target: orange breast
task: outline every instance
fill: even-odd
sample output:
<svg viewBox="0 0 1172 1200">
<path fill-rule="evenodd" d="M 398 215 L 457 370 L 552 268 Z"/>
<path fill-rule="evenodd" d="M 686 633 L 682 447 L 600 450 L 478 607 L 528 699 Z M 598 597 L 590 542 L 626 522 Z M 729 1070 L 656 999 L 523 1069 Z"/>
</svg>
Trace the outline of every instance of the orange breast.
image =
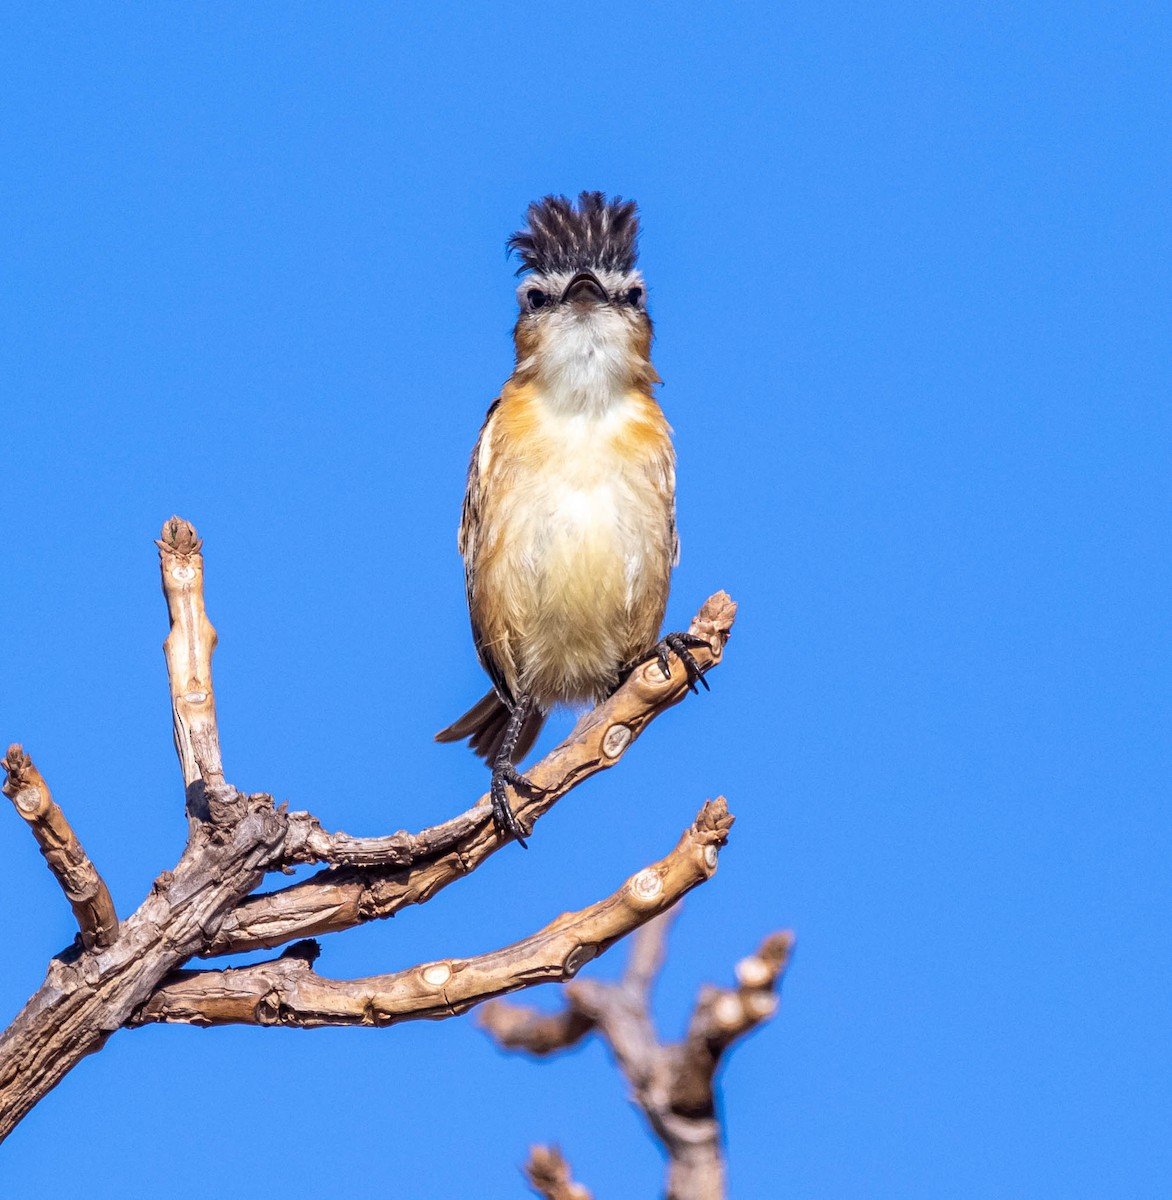
<svg viewBox="0 0 1172 1200">
<path fill-rule="evenodd" d="M 476 580 L 473 615 L 514 692 L 529 692 L 545 703 L 596 699 L 613 685 L 622 666 L 655 644 L 666 603 L 674 548 L 674 459 L 667 422 L 652 398 L 634 391 L 600 413 L 558 413 L 530 387 L 503 394 L 481 480 L 481 522 L 472 569 Z"/>
</svg>

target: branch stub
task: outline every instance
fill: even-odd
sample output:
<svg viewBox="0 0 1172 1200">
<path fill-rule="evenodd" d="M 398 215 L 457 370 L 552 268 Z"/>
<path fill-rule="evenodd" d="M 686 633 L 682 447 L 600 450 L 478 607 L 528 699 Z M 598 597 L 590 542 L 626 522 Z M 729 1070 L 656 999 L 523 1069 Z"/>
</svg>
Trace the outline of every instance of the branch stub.
<svg viewBox="0 0 1172 1200">
<path fill-rule="evenodd" d="M 663 884 L 658 872 L 651 868 L 646 868 L 633 877 L 630 885 L 633 895 L 642 902 L 650 902 L 656 899 L 662 891 Z"/>
<path fill-rule="evenodd" d="M 435 963 L 424 968 L 421 973 L 424 982 L 433 987 L 439 988 L 446 984 L 451 977 L 453 970 L 445 963 Z"/>
<path fill-rule="evenodd" d="M 632 741 L 632 730 L 624 724 L 614 724 L 607 732 L 603 740 L 602 747 L 604 754 L 609 758 L 618 758 Z"/>
</svg>

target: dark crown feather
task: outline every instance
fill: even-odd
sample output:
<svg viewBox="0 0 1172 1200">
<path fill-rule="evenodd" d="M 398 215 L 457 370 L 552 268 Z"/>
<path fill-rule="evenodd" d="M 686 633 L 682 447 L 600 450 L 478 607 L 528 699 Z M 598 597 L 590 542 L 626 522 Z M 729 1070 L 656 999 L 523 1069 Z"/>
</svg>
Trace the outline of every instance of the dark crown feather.
<svg viewBox="0 0 1172 1200">
<path fill-rule="evenodd" d="M 528 205 L 527 228 L 512 235 L 507 242 L 508 250 L 516 252 L 522 263 L 516 274 L 532 271 L 541 274 L 578 271 L 583 269 L 610 270 L 626 273 L 633 269 L 636 262 L 639 225 L 636 202 L 616 197 L 609 202 L 601 191 L 582 191 L 575 206 L 566 196 L 549 195 Z"/>
</svg>

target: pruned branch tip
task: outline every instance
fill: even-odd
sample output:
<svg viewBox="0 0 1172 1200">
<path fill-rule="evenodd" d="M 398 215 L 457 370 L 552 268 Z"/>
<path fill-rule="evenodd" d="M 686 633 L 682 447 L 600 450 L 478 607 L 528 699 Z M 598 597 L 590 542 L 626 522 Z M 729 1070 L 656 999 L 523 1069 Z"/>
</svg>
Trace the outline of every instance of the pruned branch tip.
<svg viewBox="0 0 1172 1200">
<path fill-rule="evenodd" d="M 86 950 L 111 946 L 117 935 L 118 921 L 112 898 L 104 881 L 87 855 L 60 808 L 53 800 L 48 786 L 31 759 L 20 744 L 12 744 L 0 764 L 7 774 L 2 790 L 29 825 L 47 863 L 68 899 L 78 923 L 82 943 Z"/>
<path fill-rule="evenodd" d="M 217 643 L 217 633 L 208 618 L 204 604 L 202 542 L 193 525 L 177 516 L 165 522 L 158 545 L 162 585 L 167 604 L 171 627 L 164 644 L 172 704 L 175 743 L 193 816 L 207 816 L 215 824 L 225 824 L 233 814 L 217 804 L 224 781 L 212 680 L 212 656 Z"/>
</svg>

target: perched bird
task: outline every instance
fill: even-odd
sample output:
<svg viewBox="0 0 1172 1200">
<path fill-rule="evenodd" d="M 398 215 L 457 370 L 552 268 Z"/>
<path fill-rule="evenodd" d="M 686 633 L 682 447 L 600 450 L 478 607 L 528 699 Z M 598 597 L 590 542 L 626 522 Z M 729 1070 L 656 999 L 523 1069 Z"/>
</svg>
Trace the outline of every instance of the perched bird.
<svg viewBox="0 0 1172 1200">
<path fill-rule="evenodd" d="M 682 660 L 691 686 L 703 676 L 688 647 L 703 641 L 678 632 L 658 639 L 678 550 L 675 516 L 675 459 L 670 428 L 652 392 L 660 380 L 650 358 L 652 332 L 643 277 L 636 268 L 638 223 L 635 203 L 582 191 L 576 205 L 563 196 L 547 196 L 529 206 L 527 227 L 507 240 L 520 259 L 514 371 L 491 406 L 472 454 L 458 538 L 475 647 L 494 688 L 461 718 L 435 736 L 442 742 L 466 739 L 492 766 L 491 798 L 496 824 L 526 845 L 506 796 L 506 784 L 527 795 L 536 791 L 514 767 L 530 748 L 551 708 L 558 703 L 596 702 L 611 694 L 634 665 L 656 656 L 666 674 L 669 648 Z"/>
</svg>

